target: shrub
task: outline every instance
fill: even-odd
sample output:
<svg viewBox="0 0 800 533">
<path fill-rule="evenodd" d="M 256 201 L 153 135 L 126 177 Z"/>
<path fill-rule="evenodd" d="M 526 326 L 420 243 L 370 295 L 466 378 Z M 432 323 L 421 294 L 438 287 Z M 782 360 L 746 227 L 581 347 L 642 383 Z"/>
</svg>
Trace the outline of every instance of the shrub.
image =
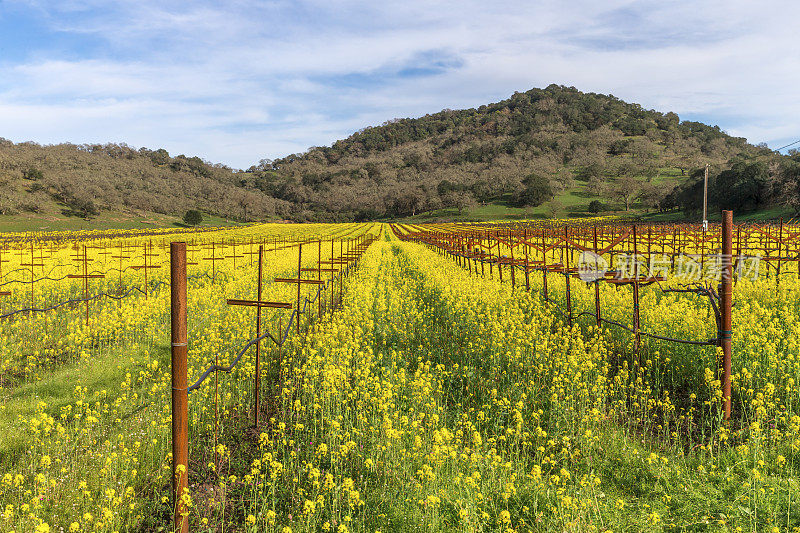
<svg viewBox="0 0 800 533">
<path fill-rule="evenodd" d="M 605 207 L 603 203 L 598 200 L 593 200 L 589 203 L 588 207 L 588 211 L 592 213 L 597 213 L 601 212 L 605 210 Z"/>
<path fill-rule="evenodd" d="M 188 210 L 185 214 L 183 218 L 184 223 L 191 226 L 195 226 L 203 222 L 203 217 L 200 211 L 192 209 L 193 210 Z"/>
</svg>

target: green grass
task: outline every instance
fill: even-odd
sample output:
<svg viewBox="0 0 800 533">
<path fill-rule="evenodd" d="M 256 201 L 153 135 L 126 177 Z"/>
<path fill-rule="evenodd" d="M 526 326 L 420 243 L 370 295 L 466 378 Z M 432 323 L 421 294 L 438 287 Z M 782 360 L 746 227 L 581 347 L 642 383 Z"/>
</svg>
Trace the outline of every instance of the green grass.
<svg viewBox="0 0 800 533">
<path fill-rule="evenodd" d="M 665 213 L 650 212 L 641 203 L 633 202 L 629 211 L 624 211 L 624 205 L 613 199 L 592 194 L 587 189 L 587 184 L 577 180 L 574 187 L 556 194 L 555 199 L 562 207 L 559 217 L 576 218 L 592 217 L 597 215 L 588 211 L 589 203 L 597 199 L 606 206 L 606 210 L 598 214 L 602 216 L 613 215 L 624 215 L 651 222 L 695 222 L 700 220 L 700 215 L 687 216 L 683 211 L 672 211 Z M 420 213 L 414 216 L 402 218 L 397 222 L 414 223 L 439 222 L 482 222 L 500 220 L 543 219 L 552 217 L 548 203 L 533 207 L 516 207 L 511 204 L 511 195 L 507 194 L 500 199 L 464 209 L 460 212 L 455 208 L 446 208 Z M 735 221 L 752 222 L 783 219 L 787 221 L 798 215 L 790 208 L 782 206 L 771 206 L 766 208 L 748 212 L 735 213 Z M 679 169 L 661 168 L 658 178 L 654 178 L 653 183 L 682 179 Z M 721 212 L 715 211 L 709 213 L 709 221 L 721 221 Z"/>
<path fill-rule="evenodd" d="M 73 392 L 77 386 L 87 387 L 92 391 L 106 390 L 111 398 L 116 398 L 120 392 L 120 384 L 128 371 L 140 361 L 145 359 L 144 354 L 145 349 L 138 345 L 127 348 L 112 347 L 109 351 L 102 352 L 87 359 L 75 362 L 45 373 L 40 380 L 5 389 L 0 389 L 0 399 L 2 403 L 0 410 L 0 462 L 10 461 L 27 447 L 28 435 L 18 427 L 18 418 L 31 419 L 37 412 L 37 403 L 42 402 L 47 404 L 46 412 L 57 419 L 61 408 L 74 402 Z M 169 359 L 169 351 L 167 347 L 158 347 L 155 351 L 159 354 L 160 364 L 167 364 Z"/>
<path fill-rule="evenodd" d="M 793 218 L 797 218 L 797 213 L 790 208 L 783 206 L 772 206 L 759 210 L 739 213 L 735 211 L 734 216 L 735 222 L 748 222 L 775 221 L 782 218 L 787 222 Z M 645 213 L 640 216 L 643 221 L 657 222 L 700 222 L 703 215 L 699 214 L 688 217 L 681 211 L 672 211 L 665 213 Z M 713 210 L 708 213 L 708 219 L 712 222 L 721 222 L 721 212 L 717 210 Z"/>
<path fill-rule="evenodd" d="M 152 213 L 140 216 L 128 214 L 103 212 L 98 216 L 87 220 L 79 217 L 70 217 L 59 214 L 55 215 L 0 215 L 0 232 L 76 231 L 85 230 L 124 229 L 173 228 L 185 227 L 180 217 Z M 209 226 L 237 226 L 242 224 L 218 216 L 204 214 L 204 219 L 200 227 Z"/>
</svg>

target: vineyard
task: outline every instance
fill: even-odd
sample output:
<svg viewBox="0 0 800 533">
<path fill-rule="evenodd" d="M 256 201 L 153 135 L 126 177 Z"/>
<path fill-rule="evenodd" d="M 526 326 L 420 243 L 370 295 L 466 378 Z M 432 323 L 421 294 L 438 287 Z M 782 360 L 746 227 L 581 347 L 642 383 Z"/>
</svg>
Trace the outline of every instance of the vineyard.
<svg viewBox="0 0 800 533">
<path fill-rule="evenodd" d="M 153 531 L 397 532 L 414 531 L 800 531 L 800 226 L 794 223 L 732 224 L 723 217 L 723 225 L 638 225 L 613 219 L 477 224 L 271 224 L 197 232 L 0 235 L 0 532 Z"/>
</svg>

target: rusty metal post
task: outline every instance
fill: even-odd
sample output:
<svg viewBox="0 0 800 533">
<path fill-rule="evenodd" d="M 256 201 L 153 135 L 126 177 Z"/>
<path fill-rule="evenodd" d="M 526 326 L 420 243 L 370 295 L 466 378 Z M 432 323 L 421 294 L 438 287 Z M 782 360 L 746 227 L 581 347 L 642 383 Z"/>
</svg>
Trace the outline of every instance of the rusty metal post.
<svg viewBox="0 0 800 533">
<path fill-rule="evenodd" d="M 298 245 L 298 275 L 296 307 L 296 314 L 297 318 L 296 325 L 296 330 L 299 336 L 300 332 L 300 324 L 301 320 L 302 312 L 300 305 L 301 289 L 301 284 L 299 281 L 302 277 L 302 243 Z"/>
<path fill-rule="evenodd" d="M 84 256 L 83 261 L 84 265 L 84 273 L 83 271 L 84 283 L 85 313 L 85 323 L 88 328 L 89 325 L 89 302 L 88 281 L 89 277 L 88 270 L 88 260 L 87 247 L 88 246 L 84 245 Z"/>
<path fill-rule="evenodd" d="M 705 251 L 706 232 L 705 225 L 702 229 L 701 244 L 701 259 L 700 263 L 701 267 L 701 271 L 702 273 L 704 267 Z"/>
<path fill-rule="evenodd" d="M 509 239 L 510 261 L 511 261 L 510 266 L 511 276 L 512 292 L 515 288 L 515 262 L 513 250 L 514 246 L 511 242 L 511 235 L 509 231 Z"/>
<path fill-rule="evenodd" d="M 778 241 L 778 247 L 776 279 L 776 287 L 780 287 L 779 286 L 781 271 L 781 263 L 782 245 L 783 223 L 783 219 L 781 216 L 780 221 L 780 225 Z"/>
<path fill-rule="evenodd" d="M 216 261 L 215 250 L 215 244 L 213 240 L 212 241 L 212 271 L 212 284 L 216 283 L 215 282 L 215 265 Z"/>
<path fill-rule="evenodd" d="M 478 242 L 480 250 L 481 277 L 485 280 L 485 257 L 483 245 L 483 240 L 479 235 L 479 242 Z M 800 261 L 798 261 L 798 275 L 800 278 Z"/>
<path fill-rule="evenodd" d="M 344 269 L 340 269 L 339 278 L 339 289 L 340 287 L 339 295 L 339 301 L 338 306 L 341 307 L 343 300 L 343 283 L 344 273 L 345 273 Z M 343 241 L 344 240 L 340 239 L 340 259 L 344 259 L 344 250 Z M 348 269 L 350 264 L 347 264 Z"/>
<path fill-rule="evenodd" d="M 502 261 L 500 243 L 499 235 L 495 237 L 497 241 L 497 259 L 499 278 L 501 285 L 503 282 L 503 274 Z"/>
<path fill-rule="evenodd" d="M 255 403 L 254 424 L 257 429 L 260 424 L 260 398 L 261 382 L 260 359 L 260 340 L 256 344 L 255 371 L 255 392 L 254 397 Z M 263 254 L 263 245 L 259 245 L 258 256 L 258 271 L 257 294 L 257 301 L 262 302 Z M 261 305 L 256 307 L 257 318 L 256 323 L 256 337 L 261 337 Z"/>
<path fill-rule="evenodd" d="M 741 225 L 737 226 L 736 243 L 736 259 L 734 262 L 734 272 L 736 272 L 739 265 L 739 262 L 741 258 Z M 737 278 L 733 281 L 738 281 L 738 275 Z"/>
<path fill-rule="evenodd" d="M 600 285 L 599 280 L 594 280 L 595 290 L 595 306 L 596 324 L 598 327 L 601 325 L 600 302 L 600 291 L 599 287 Z M 598 251 L 597 228 L 595 225 L 593 228 L 593 245 L 595 257 L 595 273 L 597 272 L 599 267 L 597 259 L 598 257 L 597 253 Z"/>
<path fill-rule="evenodd" d="M 731 258 L 732 254 L 732 211 L 726 209 L 722 214 L 722 275 L 720 287 L 720 300 L 722 328 L 719 333 L 720 343 L 723 352 L 722 371 L 722 383 L 724 420 L 729 420 L 731 413 L 731 384 L 732 362 L 732 298 L 733 288 L 732 283 L 733 275 Z"/>
<path fill-rule="evenodd" d="M 525 270 L 525 275 L 526 291 L 530 291 L 529 274 L 529 261 L 528 257 L 529 251 L 527 229 L 523 233 L 524 250 L 525 258 L 524 262 Z"/>
<path fill-rule="evenodd" d="M 529 262 L 527 250 L 526 248 L 525 253 L 524 265 L 525 271 L 525 277 L 526 291 L 530 291 L 529 272 Z"/>
<path fill-rule="evenodd" d="M 188 533 L 188 511 L 182 499 L 183 492 L 188 490 L 188 407 L 187 374 L 188 341 L 187 330 L 187 288 L 186 265 L 186 242 L 173 242 L 170 247 L 171 258 L 171 343 L 172 401 L 172 444 L 173 470 L 172 475 L 174 506 L 174 532 Z"/>
<path fill-rule="evenodd" d="M 641 336 L 640 335 L 640 320 L 639 297 L 639 268 L 638 257 L 637 238 L 636 225 L 633 225 L 632 234 L 633 232 L 633 266 L 634 270 L 633 277 L 633 323 L 635 335 L 634 354 L 638 356 L 639 352 Z"/>
<path fill-rule="evenodd" d="M 547 263 L 546 250 L 546 244 L 545 231 L 543 228 L 542 233 L 542 254 L 543 270 L 542 268 L 543 276 L 543 294 L 546 301 L 548 298 L 547 271 L 548 271 Z"/>
<path fill-rule="evenodd" d="M 147 263 L 148 251 L 147 247 L 147 243 L 144 243 L 144 263 L 143 261 L 144 269 L 144 294 L 146 301 L 148 298 L 148 286 L 147 269 L 148 271 Z"/>
<path fill-rule="evenodd" d="M 277 352 L 278 376 L 279 384 L 282 382 L 283 373 L 282 360 L 282 346 L 286 337 L 283 337 L 282 321 L 282 317 L 280 315 L 278 318 L 278 345 Z M 281 388 L 279 385 L 279 390 Z"/>
<path fill-rule="evenodd" d="M 34 264 L 35 264 L 33 252 L 33 241 L 31 241 L 31 265 L 30 269 L 31 279 L 31 284 L 30 297 L 31 301 L 30 308 L 33 309 L 35 308 L 34 301 L 34 289 L 35 281 Z M 79 255 L 79 248 L 77 243 L 76 246 L 76 255 Z M 22 254 L 19 259 L 22 260 Z M 33 312 L 31 311 L 31 317 Z M 30 323 L 33 324 L 33 322 Z"/>
<path fill-rule="evenodd" d="M 491 238 L 489 233 L 487 230 L 486 235 L 487 244 L 489 251 L 489 256 L 490 258 L 492 253 L 492 249 Z M 493 279 L 493 261 L 489 261 L 490 273 L 490 279 Z"/>
<path fill-rule="evenodd" d="M 571 254 L 571 248 L 569 247 L 568 236 L 569 238 L 568 226 L 564 227 L 565 238 L 562 259 L 562 268 L 564 269 L 566 293 L 567 312 L 569 324 L 571 327 L 573 323 L 572 310 L 570 278 Z"/>
</svg>

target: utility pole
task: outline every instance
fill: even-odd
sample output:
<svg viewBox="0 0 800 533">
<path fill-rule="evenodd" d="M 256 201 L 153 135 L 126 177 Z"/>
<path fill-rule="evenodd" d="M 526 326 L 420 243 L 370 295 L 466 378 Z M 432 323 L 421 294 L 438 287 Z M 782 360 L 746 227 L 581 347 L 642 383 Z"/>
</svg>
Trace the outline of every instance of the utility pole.
<svg viewBox="0 0 800 533">
<path fill-rule="evenodd" d="M 707 200 L 708 184 L 708 180 L 709 164 L 706 164 L 705 169 L 704 178 L 703 201 L 703 229 L 707 230 L 708 226 L 707 213 Z"/>
</svg>

